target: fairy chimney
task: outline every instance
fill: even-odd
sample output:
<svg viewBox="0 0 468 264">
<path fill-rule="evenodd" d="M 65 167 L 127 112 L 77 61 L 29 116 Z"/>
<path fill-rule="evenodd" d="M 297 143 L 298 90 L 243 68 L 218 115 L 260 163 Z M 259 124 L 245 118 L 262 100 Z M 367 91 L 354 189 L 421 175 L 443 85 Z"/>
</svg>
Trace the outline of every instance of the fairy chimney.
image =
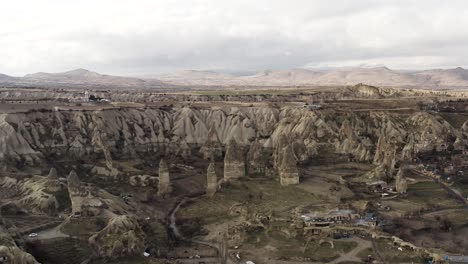
<svg viewBox="0 0 468 264">
<path fill-rule="evenodd" d="M 289 185 L 298 184 L 299 182 L 299 173 L 293 151 L 291 146 L 288 146 L 283 149 L 283 153 L 281 156 L 282 159 L 280 165 L 278 169 L 280 180 L 281 185 Z"/>
<path fill-rule="evenodd" d="M 208 196 L 213 196 L 216 192 L 218 188 L 218 184 L 217 179 L 216 170 L 214 161 L 211 161 L 207 169 L 207 179 L 206 192 Z"/>
<path fill-rule="evenodd" d="M 233 138 L 229 142 L 224 160 L 224 180 L 227 181 L 238 178 L 245 177 L 245 163 L 242 149 Z"/>
<path fill-rule="evenodd" d="M 170 179 L 169 168 L 167 162 L 163 159 L 161 159 L 159 165 L 159 185 L 158 194 L 159 196 L 163 196 L 170 192 Z"/>
</svg>

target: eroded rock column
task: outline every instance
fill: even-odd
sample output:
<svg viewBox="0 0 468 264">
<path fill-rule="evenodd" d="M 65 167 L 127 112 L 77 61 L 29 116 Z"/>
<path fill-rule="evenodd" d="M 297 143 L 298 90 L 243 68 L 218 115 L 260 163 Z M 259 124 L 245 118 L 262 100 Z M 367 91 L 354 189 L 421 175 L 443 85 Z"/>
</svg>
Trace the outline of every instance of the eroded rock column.
<svg viewBox="0 0 468 264">
<path fill-rule="evenodd" d="M 170 179 L 169 168 L 167 162 L 163 159 L 162 158 L 159 164 L 159 185 L 158 194 L 159 196 L 163 196 L 169 193 L 170 191 Z"/>
<path fill-rule="evenodd" d="M 278 169 L 280 180 L 281 185 L 288 185 L 299 184 L 299 171 L 297 167 L 296 162 L 293 151 L 291 146 L 288 146 L 283 149 L 283 153 L 281 156 L 282 159 Z"/>
<path fill-rule="evenodd" d="M 403 194 L 407 192 L 408 185 L 405 174 L 406 174 L 407 170 L 407 169 L 405 166 L 401 166 L 398 171 L 396 178 L 395 187 L 397 192 L 401 194 Z"/>
<path fill-rule="evenodd" d="M 77 174 L 73 169 L 68 176 L 67 179 L 68 189 L 71 202 L 72 206 L 72 214 L 77 216 L 81 215 L 82 208 L 82 204 L 84 199 L 88 194 L 86 188 L 82 186 L 82 184 Z"/>
<path fill-rule="evenodd" d="M 209 165 L 207 171 L 207 181 L 206 192 L 208 196 L 213 196 L 216 192 L 218 188 L 217 178 L 215 164 L 213 160 Z"/>
<path fill-rule="evenodd" d="M 243 152 L 241 148 L 233 138 L 229 142 L 224 160 L 224 180 L 227 181 L 238 178 L 245 177 L 245 162 Z"/>
<path fill-rule="evenodd" d="M 251 144 L 250 147 L 248 154 L 248 170 L 249 174 L 259 174 L 263 175 L 265 174 L 266 162 L 263 151 L 263 146 L 261 142 L 257 140 Z"/>
</svg>

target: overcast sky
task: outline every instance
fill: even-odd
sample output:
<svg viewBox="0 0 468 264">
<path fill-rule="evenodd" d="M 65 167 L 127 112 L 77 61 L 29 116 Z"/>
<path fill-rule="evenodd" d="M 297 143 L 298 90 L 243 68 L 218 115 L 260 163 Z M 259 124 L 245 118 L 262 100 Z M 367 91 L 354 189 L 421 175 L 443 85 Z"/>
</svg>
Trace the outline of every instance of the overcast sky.
<svg viewBox="0 0 468 264">
<path fill-rule="evenodd" d="M 29 0 L 2 0 L 0 7 L 0 73 L 18 76 L 38 71 L 59 72 L 81 67 L 103 73 L 129 75 L 154 74 L 188 69 L 237 71 L 242 72 L 266 69 L 281 69 L 303 67 L 320 68 L 329 67 L 385 65 L 395 69 L 411 69 L 468 66 L 468 1 L 462 0 L 403 0 L 399 1 L 383 0 L 234 0 L 134 0 L 130 1 L 108 0 Z"/>
</svg>

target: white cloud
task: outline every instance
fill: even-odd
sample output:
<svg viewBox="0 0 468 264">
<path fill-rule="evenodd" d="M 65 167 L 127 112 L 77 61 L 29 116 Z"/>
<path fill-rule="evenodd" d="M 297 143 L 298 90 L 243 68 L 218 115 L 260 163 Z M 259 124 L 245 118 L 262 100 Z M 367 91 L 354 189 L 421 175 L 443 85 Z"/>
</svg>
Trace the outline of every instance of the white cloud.
<svg viewBox="0 0 468 264">
<path fill-rule="evenodd" d="M 0 72 L 15 75 L 38 71 L 60 71 L 82 67 L 107 73 L 124 74 L 143 74 L 185 69 L 257 70 L 267 68 L 285 68 L 315 65 L 326 65 L 347 66 L 351 63 L 383 64 L 398 68 L 464 66 L 468 65 L 468 30 L 468 1 L 405 0 L 386 1 L 382 0 L 330 0 L 326 1 L 312 0 L 240 0 L 236 1 L 206 0 L 139 0 L 135 1 L 111 0 L 88 0 L 76 1 L 54 0 L 17 0 L 3 3 L 0 15 Z"/>
</svg>

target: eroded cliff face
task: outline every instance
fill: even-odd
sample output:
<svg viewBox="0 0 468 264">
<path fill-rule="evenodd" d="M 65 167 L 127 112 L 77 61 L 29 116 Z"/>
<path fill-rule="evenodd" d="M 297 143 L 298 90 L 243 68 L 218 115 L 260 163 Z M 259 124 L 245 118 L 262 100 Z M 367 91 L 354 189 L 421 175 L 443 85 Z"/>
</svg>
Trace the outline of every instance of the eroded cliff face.
<svg viewBox="0 0 468 264">
<path fill-rule="evenodd" d="M 145 236 L 140 226 L 135 218 L 127 215 L 119 215 L 110 219 L 106 227 L 88 239 L 89 241 L 96 251 L 98 255 L 102 257 L 117 258 L 123 256 L 141 254 L 145 249 Z"/>
<path fill-rule="evenodd" d="M 456 146 L 466 146 L 467 125 L 457 130 L 436 114 L 423 112 L 407 115 L 383 112 L 367 113 L 337 112 L 328 109 L 313 111 L 300 108 L 285 107 L 280 109 L 267 107 L 220 107 L 201 109 L 185 107 L 169 110 L 141 108 L 115 109 L 95 111 L 66 111 L 1 114 L 0 119 L 0 160 L 13 162 L 18 161 L 28 164 L 39 163 L 52 154 L 56 157 L 69 156 L 84 159 L 106 154 L 106 159 L 126 157 L 136 157 L 140 154 L 162 152 L 180 153 L 186 150 L 188 146 L 203 147 L 215 130 L 220 144 L 225 146 L 232 138 L 240 145 L 246 146 L 257 140 L 263 147 L 276 149 L 282 137 L 293 146 L 294 155 L 298 161 L 313 158 L 317 153 L 318 146 L 326 145 L 332 147 L 336 153 L 348 154 L 358 161 L 390 165 L 401 159 L 407 159 L 419 152 L 446 148 L 456 140 Z"/>
</svg>

